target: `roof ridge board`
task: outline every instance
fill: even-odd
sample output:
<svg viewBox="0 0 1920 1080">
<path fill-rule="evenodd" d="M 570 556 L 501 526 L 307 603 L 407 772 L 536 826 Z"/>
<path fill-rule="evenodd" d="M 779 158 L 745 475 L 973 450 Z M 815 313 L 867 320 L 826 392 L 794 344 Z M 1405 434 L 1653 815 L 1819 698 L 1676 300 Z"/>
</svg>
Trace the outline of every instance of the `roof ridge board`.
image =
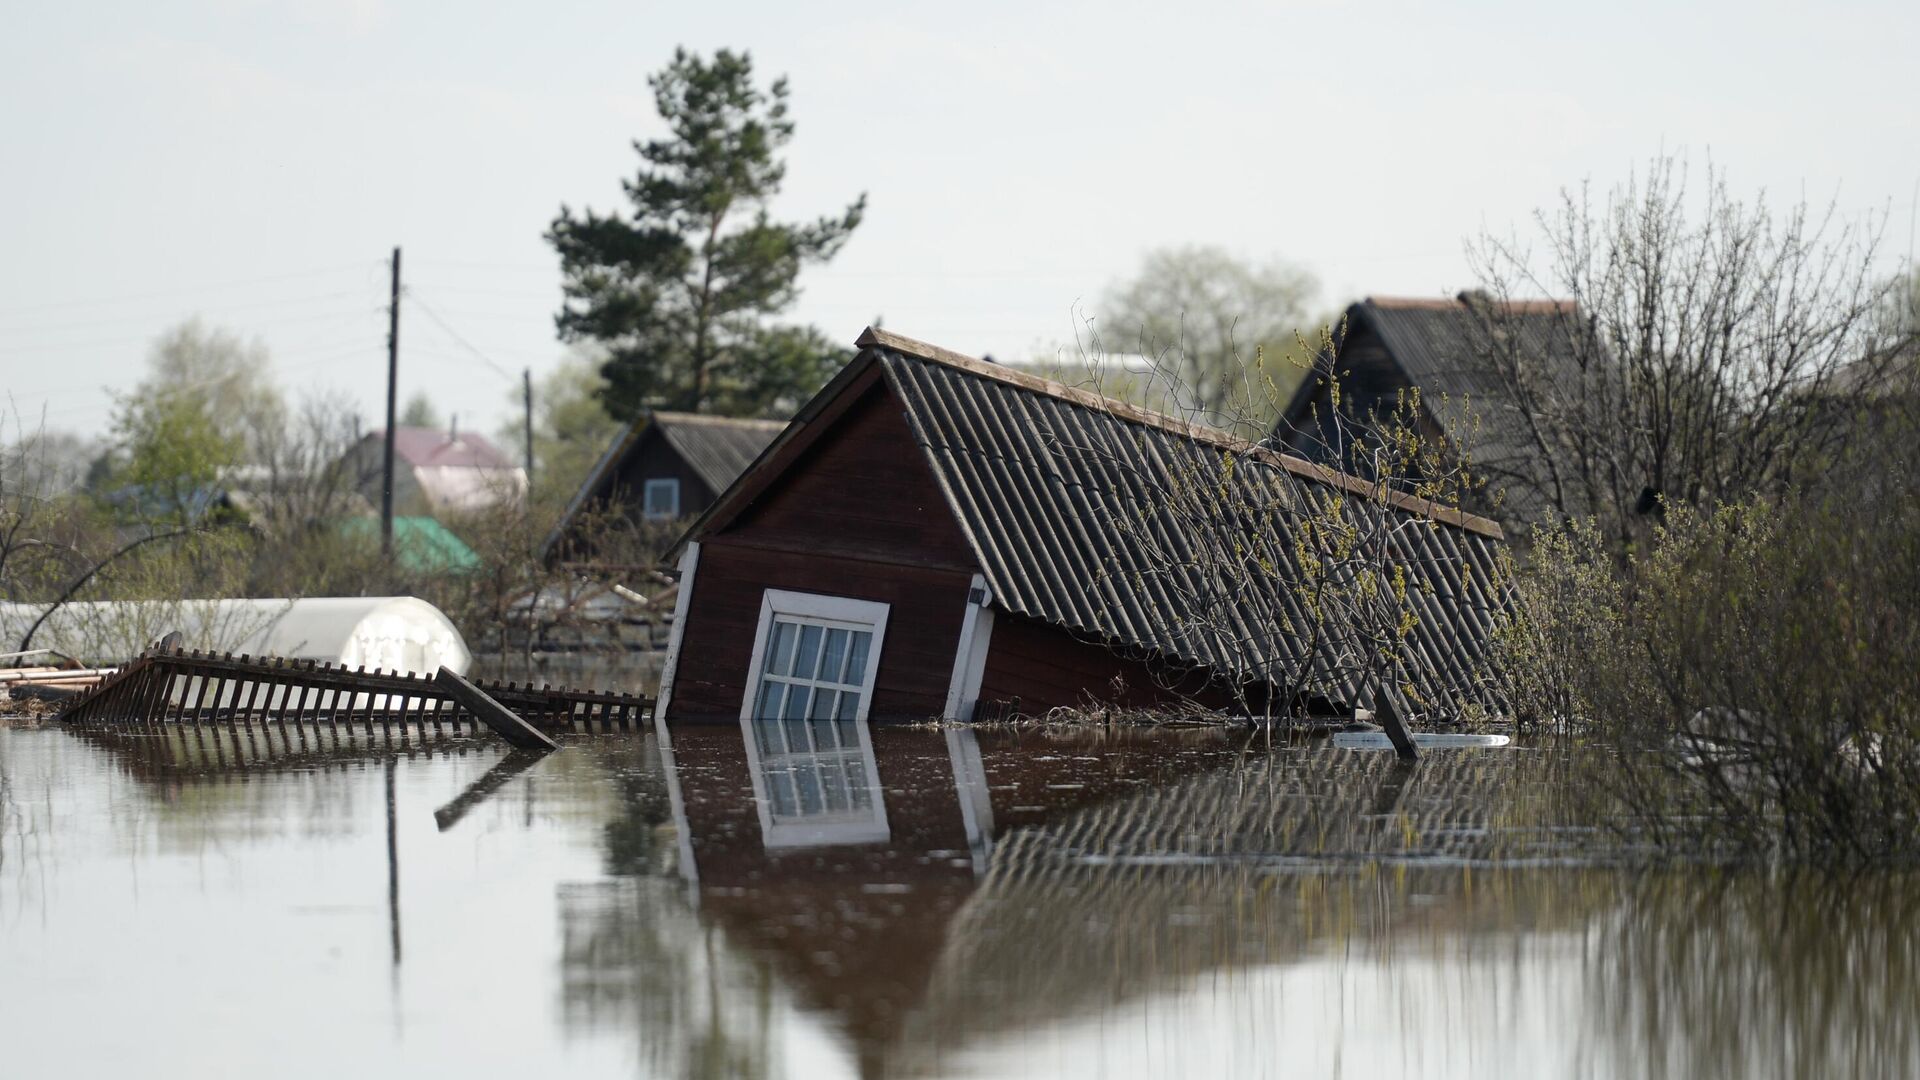
<svg viewBox="0 0 1920 1080">
<path fill-rule="evenodd" d="M 1471 312 L 1474 308 L 1457 295 L 1440 297 L 1418 296 L 1370 295 L 1358 302 L 1385 310 L 1457 312 Z M 1545 298 L 1499 299 L 1488 296 L 1487 301 L 1491 307 L 1505 309 L 1506 314 L 1561 314 L 1577 311 L 1578 301 L 1567 298 Z"/>
<path fill-rule="evenodd" d="M 1377 497 L 1398 509 L 1435 518 L 1446 524 L 1504 539 L 1499 525 L 1491 520 L 1417 496 L 1410 495 L 1219 431 L 1040 377 L 970 357 L 914 339 L 869 327 L 855 342 L 865 348 L 878 348 L 951 368 L 1112 415 L 1118 419 L 1241 454 L 1330 486 L 1341 487 L 1354 494 Z"/>
<path fill-rule="evenodd" d="M 698 425 L 779 428 L 785 427 L 790 421 L 769 418 L 747 417 L 735 417 L 671 410 L 654 410 L 649 415 L 656 422 L 663 421 L 667 424 L 685 423 Z"/>
</svg>

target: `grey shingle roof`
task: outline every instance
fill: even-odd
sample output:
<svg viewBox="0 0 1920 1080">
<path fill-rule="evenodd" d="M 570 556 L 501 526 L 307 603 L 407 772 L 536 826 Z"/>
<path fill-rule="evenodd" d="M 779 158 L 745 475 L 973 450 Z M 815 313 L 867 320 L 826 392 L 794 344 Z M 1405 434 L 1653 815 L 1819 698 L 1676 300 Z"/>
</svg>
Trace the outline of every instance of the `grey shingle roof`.
<svg viewBox="0 0 1920 1080">
<path fill-rule="evenodd" d="M 784 421 L 730 418 L 688 413 L 655 412 L 653 423 L 665 439 L 716 494 L 725 490 L 766 448 L 786 425 Z"/>
<path fill-rule="evenodd" d="M 563 511 L 560 518 L 541 545 L 542 559 L 550 555 L 568 532 L 577 516 L 595 501 L 608 497 L 621 463 L 640 446 L 650 432 L 666 440 L 716 495 L 725 491 L 786 427 L 785 421 L 718 417 L 677 412 L 654 412 L 648 418 L 626 424 L 615 435 Z"/>
<path fill-rule="evenodd" d="M 1514 399 L 1508 379 L 1497 372 L 1487 353 L 1497 343 L 1503 354 L 1520 361 L 1537 398 L 1533 406 L 1577 402 L 1584 391 L 1573 335 L 1579 333 L 1578 310 L 1568 301 L 1498 301 L 1466 292 L 1455 298 L 1367 298 L 1347 308 L 1343 338 L 1366 326 L 1377 333 L 1410 385 L 1419 388 L 1426 411 L 1449 438 L 1470 447 L 1475 464 L 1507 492 L 1506 518 L 1531 521 L 1545 510 L 1545 470 L 1524 402 Z M 1312 404 L 1315 379 L 1309 379 L 1291 401 L 1276 430 L 1276 441 L 1284 443 L 1289 432 L 1308 428 L 1306 413 Z"/>
</svg>

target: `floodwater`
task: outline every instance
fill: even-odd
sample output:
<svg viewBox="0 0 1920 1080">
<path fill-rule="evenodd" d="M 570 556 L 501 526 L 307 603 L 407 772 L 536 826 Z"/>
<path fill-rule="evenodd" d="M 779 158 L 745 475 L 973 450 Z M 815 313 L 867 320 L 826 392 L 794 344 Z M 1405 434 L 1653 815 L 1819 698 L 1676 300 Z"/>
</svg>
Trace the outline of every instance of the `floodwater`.
<svg viewBox="0 0 1920 1080">
<path fill-rule="evenodd" d="M 1110 736 L 920 731 L 817 720 L 745 734 L 738 726 L 675 729 L 668 753 L 654 734 L 579 738 L 546 758 L 511 755 L 491 742 L 446 739 L 409 745 L 177 733 L 165 737 L 0 730 L 0 1077 L 356 1076 L 781 1077 L 886 1076 L 1803 1077 L 1920 1075 L 1920 882 L 1903 871 L 1835 877 L 1806 872 L 1626 868 L 1607 856 L 1605 837 L 1559 815 L 1568 770 L 1555 750 L 1437 750 L 1410 768 L 1384 754 L 1198 732 Z"/>
</svg>

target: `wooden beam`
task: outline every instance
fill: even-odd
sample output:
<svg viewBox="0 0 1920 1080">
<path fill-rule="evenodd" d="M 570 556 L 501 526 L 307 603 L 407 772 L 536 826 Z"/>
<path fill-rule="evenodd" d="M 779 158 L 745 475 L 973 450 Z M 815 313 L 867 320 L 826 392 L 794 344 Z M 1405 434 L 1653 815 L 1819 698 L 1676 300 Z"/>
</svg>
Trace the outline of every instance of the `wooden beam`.
<svg viewBox="0 0 1920 1080">
<path fill-rule="evenodd" d="M 439 831 L 444 832 L 460 821 L 473 807 L 487 798 L 542 759 L 542 755 L 516 748 L 510 752 L 456 798 L 433 813 Z"/>
<path fill-rule="evenodd" d="M 527 749 L 556 750 L 558 745 L 549 737 L 500 704 L 480 688 L 449 668 L 442 665 L 434 678 L 436 685 L 474 716 L 514 746 Z"/>
<path fill-rule="evenodd" d="M 1375 698 L 1375 719 L 1384 730 L 1401 761 L 1412 762 L 1418 759 L 1418 750 L 1404 721 L 1402 708 L 1406 703 L 1398 688 L 1383 681 Z"/>
</svg>

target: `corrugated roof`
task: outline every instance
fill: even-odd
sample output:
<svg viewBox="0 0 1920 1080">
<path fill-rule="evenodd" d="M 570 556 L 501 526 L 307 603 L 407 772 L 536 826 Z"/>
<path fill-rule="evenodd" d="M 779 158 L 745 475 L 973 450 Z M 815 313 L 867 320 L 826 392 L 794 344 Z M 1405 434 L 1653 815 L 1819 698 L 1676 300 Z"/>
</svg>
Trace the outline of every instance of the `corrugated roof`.
<svg viewBox="0 0 1920 1080">
<path fill-rule="evenodd" d="M 1316 674 L 1314 690 L 1350 702 L 1372 697 L 1329 651 L 1307 657 L 1311 616 L 1302 608 L 1293 524 L 1338 498 L 1352 513 L 1378 525 L 1386 514 L 1393 561 L 1405 568 L 1415 624 L 1399 674 L 1431 708 L 1450 710 L 1478 685 L 1497 608 L 1496 557 L 1502 534 L 1493 522 L 1390 491 L 1317 464 L 1253 447 L 1219 432 L 885 332 L 870 330 L 858 340 L 864 351 L 798 418 L 768 457 L 773 462 L 789 440 L 806 437 L 832 397 L 860 384 L 861 369 L 880 366 L 992 590 L 996 608 L 1170 661 L 1217 670 L 1297 670 L 1304 660 Z M 1167 508 L 1167 486 L 1177 483 L 1230 486 L 1232 504 L 1256 508 L 1252 530 L 1219 516 L 1184 516 Z M 775 477 L 750 474 L 687 533 L 690 539 L 718 529 Z M 1261 566 L 1225 586 L 1198 577 L 1242 549 Z M 1215 610 L 1196 611 L 1196 596 L 1218 599 Z"/>
<path fill-rule="evenodd" d="M 766 448 L 786 425 L 784 421 L 733 418 L 677 412 L 655 412 L 652 420 L 660 433 L 714 493 L 723 492 Z"/>
</svg>

